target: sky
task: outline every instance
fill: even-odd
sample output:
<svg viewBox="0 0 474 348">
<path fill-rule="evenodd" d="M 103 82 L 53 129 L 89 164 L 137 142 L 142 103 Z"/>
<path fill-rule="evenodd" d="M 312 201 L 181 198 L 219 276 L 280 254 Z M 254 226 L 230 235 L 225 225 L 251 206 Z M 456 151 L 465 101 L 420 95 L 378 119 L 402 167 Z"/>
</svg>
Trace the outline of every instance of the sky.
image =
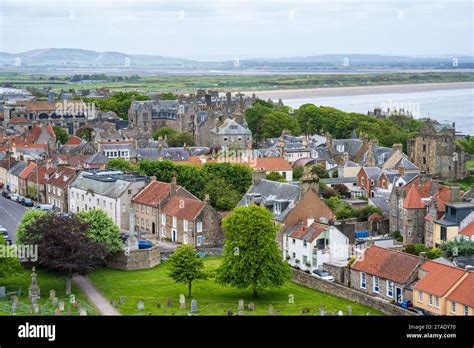
<svg viewBox="0 0 474 348">
<path fill-rule="evenodd" d="M 13 53 L 42 48 L 78 48 L 99 51 L 117 51 L 129 54 L 148 54 L 204 60 L 239 59 L 262 57 L 286 57 L 334 54 L 434 55 L 474 55 L 474 1 L 440 0 L 377 0 L 367 1 L 345 0 L 341 1 L 321 0 L 260 0 L 256 1 L 244 0 L 73 0 L 66 1 L 47 0 L 0 0 L 0 51 Z"/>
</svg>

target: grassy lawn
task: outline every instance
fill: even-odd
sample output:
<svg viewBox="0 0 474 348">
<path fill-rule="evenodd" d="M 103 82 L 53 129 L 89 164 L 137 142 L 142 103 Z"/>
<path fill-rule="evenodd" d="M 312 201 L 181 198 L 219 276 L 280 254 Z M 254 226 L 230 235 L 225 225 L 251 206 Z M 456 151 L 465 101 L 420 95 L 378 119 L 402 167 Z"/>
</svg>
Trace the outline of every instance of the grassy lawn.
<svg viewBox="0 0 474 348">
<path fill-rule="evenodd" d="M 347 313 L 347 306 L 352 305 L 354 315 L 364 315 L 368 313 L 375 315 L 382 314 L 374 309 L 350 301 L 317 291 L 289 282 L 279 289 L 267 290 L 256 299 L 252 298 L 251 290 L 241 290 L 216 284 L 213 279 L 194 281 L 192 298 L 198 300 L 198 315 L 227 315 L 227 310 L 232 309 L 236 314 L 239 299 L 244 299 L 246 307 L 249 302 L 253 302 L 255 306 L 255 312 L 244 311 L 246 315 L 267 315 L 269 304 L 273 306 L 274 310 L 279 310 L 281 315 L 299 315 L 305 306 L 310 309 L 309 315 L 319 314 L 319 307 L 324 304 L 327 310 L 334 311 L 341 310 Z M 179 293 L 187 294 L 187 285 L 175 283 L 167 274 L 168 264 L 164 263 L 152 269 L 137 271 L 122 271 L 106 269 L 99 270 L 88 276 L 103 294 L 110 300 L 118 301 L 121 296 L 125 296 L 125 302 L 118 308 L 121 313 L 127 315 L 138 315 L 137 300 L 144 300 L 145 308 L 142 314 L 149 315 L 186 315 L 190 308 L 191 299 L 186 298 L 187 311 L 179 309 Z M 219 258 L 204 259 L 206 269 L 214 269 L 218 267 L 221 261 Z M 166 308 L 166 301 L 168 297 L 172 300 L 172 307 Z M 290 297 L 294 299 L 293 303 L 289 302 Z M 161 303 L 158 309 L 157 303 Z"/>
<path fill-rule="evenodd" d="M 66 295 L 65 288 L 65 280 L 63 277 L 41 270 L 37 270 L 37 284 L 39 285 L 41 292 L 41 298 L 36 302 L 41 305 L 50 304 L 49 295 L 49 291 L 53 289 L 56 291 L 56 296 L 60 300 L 66 301 L 65 302 L 66 309 L 69 302 L 70 297 Z M 31 283 L 31 269 L 25 269 L 20 275 L 4 279 L 0 279 L 0 286 L 7 286 L 7 292 L 11 291 L 15 291 L 21 287 L 22 291 L 22 295 L 19 298 L 19 302 L 28 305 L 32 304 L 28 297 L 28 288 Z M 99 313 L 87 300 L 84 294 L 72 283 L 72 291 L 77 300 L 81 303 L 84 303 L 94 309 L 95 313 Z M 8 315 L 1 312 L 1 307 L 0 309 L 0 315 Z M 6 301 L 0 301 L 3 303 Z"/>
</svg>

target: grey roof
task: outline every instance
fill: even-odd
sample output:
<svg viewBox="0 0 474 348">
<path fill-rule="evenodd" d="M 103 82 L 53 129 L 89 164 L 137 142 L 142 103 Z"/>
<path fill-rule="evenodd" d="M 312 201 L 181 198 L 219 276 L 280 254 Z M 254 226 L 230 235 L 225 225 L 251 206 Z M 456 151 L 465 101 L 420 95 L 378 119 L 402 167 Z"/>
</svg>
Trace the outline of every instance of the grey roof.
<svg viewBox="0 0 474 348">
<path fill-rule="evenodd" d="M 319 160 L 325 160 L 329 163 L 331 164 L 335 164 L 336 163 L 333 158 L 328 148 L 326 147 L 317 147 L 319 148 L 315 148 L 311 149 L 311 158 L 313 158 Z"/>
<path fill-rule="evenodd" d="M 213 132 L 220 135 L 250 135 L 252 134 L 250 130 L 237 123 L 237 122 L 229 118 L 227 118 L 223 123 L 221 126 L 217 127 L 217 129 L 213 129 Z"/>
<path fill-rule="evenodd" d="M 212 150 L 208 147 L 189 147 L 188 150 L 191 156 L 198 156 L 209 155 L 211 151 Z"/>
<path fill-rule="evenodd" d="M 333 139 L 332 142 L 332 147 L 334 152 L 339 153 L 343 153 L 347 152 L 350 156 L 354 156 L 361 147 L 363 143 L 363 141 L 359 139 Z M 343 147 L 340 152 L 338 149 L 338 145 Z"/>
<path fill-rule="evenodd" d="M 415 164 L 410 161 L 404 156 L 395 164 L 394 168 L 397 169 L 400 167 L 404 167 L 405 169 L 412 170 L 417 170 L 418 168 Z"/>
<path fill-rule="evenodd" d="M 11 167 L 10 171 L 9 171 L 11 175 L 17 176 L 26 168 L 28 164 L 27 163 L 23 161 L 20 161 Z"/>
<path fill-rule="evenodd" d="M 329 178 L 321 179 L 320 181 L 327 185 L 335 184 L 356 183 L 357 183 L 357 177 L 339 177 L 337 178 Z"/>
<path fill-rule="evenodd" d="M 103 154 L 103 152 L 102 151 L 92 155 L 84 161 L 87 164 L 104 164 L 108 162 L 109 160 L 109 158 Z"/>
<path fill-rule="evenodd" d="M 280 151 L 276 149 L 271 149 L 254 149 L 253 151 L 254 157 L 280 157 Z"/>
<path fill-rule="evenodd" d="M 371 197 L 368 201 L 381 210 L 384 216 L 388 216 L 389 214 L 390 209 L 389 206 L 389 198 L 387 197 Z"/>
<path fill-rule="evenodd" d="M 128 188 L 132 182 L 140 181 L 147 182 L 148 178 L 144 176 L 132 174 L 133 175 L 126 175 L 122 172 L 118 171 L 93 171 L 85 170 L 78 175 L 69 186 L 87 191 L 91 191 L 97 194 L 115 199 L 120 197 Z"/>
<path fill-rule="evenodd" d="M 189 152 L 183 147 L 174 147 L 170 148 L 143 148 L 135 150 L 136 156 L 142 159 L 149 159 L 154 160 L 159 158 L 164 159 L 175 161 L 184 161 L 189 159 Z"/>
<path fill-rule="evenodd" d="M 377 179 L 382 172 L 382 169 L 378 167 L 363 167 L 363 168 L 367 174 L 370 180 L 377 180 Z"/>
<path fill-rule="evenodd" d="M 274 204 L 278 202 L 283 205 L 280 213 L 274 213 L 274 220 L 279 221 L 283 221 L 288 213 L 289 213 L 299 198 L 299 183 L 293 183 L 279 182 L 263 179 L 259 181 L 249 189 L 239 203 L 238 206 L 243 206 L 247 205 L 247 197 L 254 197 L 256 204 L 266 207 L 273 211 Z"/>
</svg>

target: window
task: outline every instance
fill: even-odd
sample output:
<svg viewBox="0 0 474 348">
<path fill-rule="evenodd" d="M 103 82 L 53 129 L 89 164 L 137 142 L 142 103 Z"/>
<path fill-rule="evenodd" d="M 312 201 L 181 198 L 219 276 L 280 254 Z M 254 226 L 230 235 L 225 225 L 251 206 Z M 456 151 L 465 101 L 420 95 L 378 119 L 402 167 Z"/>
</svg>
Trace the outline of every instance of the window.
<svg viewBox="0 0 474 348">
<path fill-rule="evenodd" d="M 386 293 L 388 297 L 393 298 L 394 284 L 392 281 L 388 280 L 386 282 L 387 289 Z"/>
<path fill-rule="evenodd" d="M 296 258 L 296 253 L 294 252 L 293 251 L 292 256 L 293 259 Z"/>
<path fill-rule="evenodd" d="M 303 242 L 303 247 L 307 248 L 305 247 L 307 247 L 307 242 L 305 239 Z"/>
<path fill-rule="evenodd" d="M 172 221 L 172 225 L 173 227 L 177 227 L 177 218 L 174 216 L 173 215 Z"/>
<path fill-rule="evenodd" d="M 164 225 L 166 224 L 166 215 L 162 213 L 161 216 L 161 224 Z"/>
<path fill-rule="evenodd" d="M 360 275 L 360 288 L 365 289 L 366 289 L 366 274 L 363 272 L 361 272 Z"/>
<path fill-rule="evenodd" d="M 373 292 L 379 293 L 380 291 L 379 277 L 375 276 L 373 276 Z"/>
<path fill-rule="evenodd" d="M 418 302 L 423 303 L 423 292 L 419 291 L 418 292 Z"/>
<path fill-rule="evenodd" d="M 201 246 L 203 242 L 203 236 L 197 236 L 196 242 L 197 246 Z"/>
<path fill-rule="evenodd" d="M 183 220 L 183 227 L 184 231 L 188 231 L 188 220 Z"/>
<path fill-rule="evenodd" d="M 161 231 L 161 235 L 164 239 L 166 236 L 166 231 L 165 227 L 162 227 Z"/>
<path fill-rule="evenodd" d="M 296 241 L 295 238 L 292 239 L 292 243 L 294 246 Z"/>
<path fill-rule="evenodd" d="M 456 313 L 456 302 L 452 301 L 451 304 L 451 313 Z"/>
<path fill-rule="evenodd" d="M 141 205 L 141 213 L 144 213 L 145 209 L 145 207 L 142 203 Z"/>
<path fill-rule="evenodd" d="M 466 316 L 470 315 L 469 314 L 469 307 L 466 305 L 464 305 L 464 311 L 463 309 L 464 313 L 462 313 Z"/>
<path fill-rule="evenodd" d="M 429 301 L 428 302 L 429 306 L 433 306 L 433 295 L 429 294 Z"/>
<path fill-rule="evenodd" d="M 303 255 L 303 263 L 305 266 L 308 262 L 308 257 L 305 255 Z"/>
<path fill-rule="evenodd" d="M 438 308 L 439 308 L 439 297 L 435 297 L 435 307 Z"/>
<path fill-rule="evenodd" d="M 344 150 L 344 145 L 337 145 L 336 149 L 337 149 L 338 152 L 343 152 Z"/>
<path fill-rule="evenodd" d="M 280 202 L 276 202 L 274 208 L 274 212 L 278 214 L 282 213 L 281 212 L 281 206 Z"/>
<path fill-rule="evenodd" d="M 197 222 L 196 225 L 196 231 L 198 232 L 202 232 L 202 222 Z"/>
<path fill-rule="evenodd" d="M 183 244 L 188 244 L 188 238 L 187 234 L 183 234 Z"/>
<path fill-rule="evenodd" d="M 442 241 L 446 241 L 447 239 L 447 227 L 445 226 L 441 226 L 440 233 L 440 238 Z"/>
</svg>

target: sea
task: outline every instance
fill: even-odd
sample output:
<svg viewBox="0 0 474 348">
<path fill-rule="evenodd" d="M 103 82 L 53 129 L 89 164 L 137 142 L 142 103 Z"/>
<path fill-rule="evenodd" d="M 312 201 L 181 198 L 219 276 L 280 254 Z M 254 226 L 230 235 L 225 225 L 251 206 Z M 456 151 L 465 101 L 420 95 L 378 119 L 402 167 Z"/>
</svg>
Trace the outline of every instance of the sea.
<svg viewBox="0 0 474 348">
<path fill-rule="evenodd" d="M 295 108 L 307 103 L 311 103 L 320 106 L 329 106 L 337 108 L 347 112 L 356 112 L 365 114 L 375 108 L 380 108 L 383 110 L 392 109 L 403 109 L 410 112 L 416 118 L 424 118 L 429 117 L 443 123 L 455 123 L 456 130 L 461 133 L 467 135 L 474 135 L 474 89 L 468 88 L 466 89 L 455 89 L 400 93 L 386 93 L 374 94 L 352 95 L 328 97 L 318 97 L 295 99 L 288 99 L 282 100 L 285 104 Z"/>
</svg>

